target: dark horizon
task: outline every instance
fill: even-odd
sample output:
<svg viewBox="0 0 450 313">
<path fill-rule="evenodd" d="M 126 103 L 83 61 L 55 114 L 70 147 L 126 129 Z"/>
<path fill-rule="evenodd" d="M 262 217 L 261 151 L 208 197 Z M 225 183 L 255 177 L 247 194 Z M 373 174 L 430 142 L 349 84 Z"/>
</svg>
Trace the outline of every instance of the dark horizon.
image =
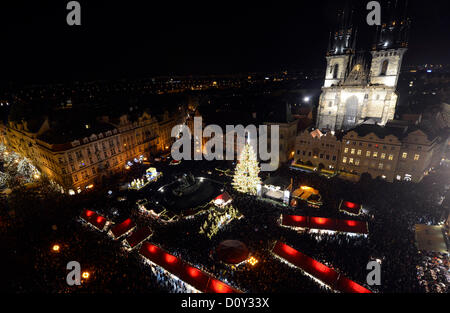
<svg viewBox="0 0 450 313">
<path fill-rule="evenodd" d="M 318 69 L 325 67 L 325 55 L 329 33 L 335 29 L 337 10 L 343 8 L 345 1 L 327 1 L 318 2 L 304 1 L 272 5 L 256 3 L 235 3 L 157 5 L 126 2 L 122 4 L 99 1 L 94 4 L 80 0 L 82 25 L 69 27 L 66 23 L 66 0 L 60 3 L 44 4 L 32 2 L 22 5 L 2 3 L 1 35 L 4 43 L 2 51 L 2 82 L 22 84 L 84 80 L 139 78 L 166 75 L 226 74 L 252 72 L 267 72 L 283 70 Z M 449 2 L 436 1 L 430 6 L 425 2 L 414 0 L 409 2 L 409 15 L 412 20 L 409 50 L 403 64 L 448 64 L 450 52 L 450 21 L 446 14 L 450 9 Z M 358 50 L 369 50 L 374 30 L 365 24 L 365 1 L 353 1 L 359 13 L 354 15 L 359 29 Z"/>
</svg>

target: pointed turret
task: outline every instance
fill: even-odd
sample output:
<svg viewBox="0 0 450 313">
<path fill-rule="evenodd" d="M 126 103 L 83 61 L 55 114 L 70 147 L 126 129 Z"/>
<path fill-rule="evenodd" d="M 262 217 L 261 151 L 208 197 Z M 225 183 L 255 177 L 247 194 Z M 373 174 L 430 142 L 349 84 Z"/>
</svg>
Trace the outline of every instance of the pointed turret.
<svg viewBox="0 0 450 313">
<path fill-rule="evenodd" d="M 404 5 L 399 4 L 398 0 L 393 3 L 389 1 L 385 11 L 382 14 L 383 17 L 387 17 L 382 23 L 381 27 L 377 27 L 374 41 L 373 50 L 384 50 L 402 48 L 406 48 L 408 45 L 408 41 L 410 25 L 410 20 L 407 16 L 407 10 L 408 2 L 407 0 L 403 1 Z"/>
</svg>

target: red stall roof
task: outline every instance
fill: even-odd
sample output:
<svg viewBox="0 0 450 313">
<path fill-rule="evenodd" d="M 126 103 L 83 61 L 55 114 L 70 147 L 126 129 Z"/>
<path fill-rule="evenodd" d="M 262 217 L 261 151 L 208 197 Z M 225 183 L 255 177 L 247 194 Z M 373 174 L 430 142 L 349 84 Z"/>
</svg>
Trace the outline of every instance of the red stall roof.
<svg viewBox="0 0 450 313">
<path fill-rule="evenodd" d="M 152 233 L 152 232 L 149 227 L 145 226 L 145 227 L 139 229 L 132 233 L 126 240 L 130 246 L 132 248 L 133 248 L 138 245 L 149 237 Z"/>
<path fill-rule="evenodd" d="M 351 293 L 371 293 L 371 291 L 343 276 L 333 269 L 315 260 L 295 249 L 281 242 L 277 242 L 273 250 L 273 253 L 284 259 L 303 270 L 314 277 L 320 280 L 330 287 L 342 292 Z"/>
<path fill-rule="evenodd" d="M 361 205 L 348 201 L 342 201 L 339 209 L 342 211 L 348 212 L 348 213 L 356 215 L 359 215 L 361 209 Z"/>
<path fill-rule="evenodd" d="M 219 293 L 224 293 L 228 292 L 235 293 L 240 293 L 240 291 L 235 289 L 228 285 L 212 277 L 199 269 L 188 264 L 177 257 L 168 253 L 159 247 L 148 242 L 144 242 L 139 251 L 141 255 L 142 255 L 154 263 L 160 266 L 193 287 L 202 292 Z"/>
<path fill-rule="evenodd" d="M 351 233 L 368 234 L 368 227 L 366 222 L 351 220 L 337 220 L 336 230 L 338 231 Z"/>
<path fill-rule="evenodd" d="M 309 222 L 310 220 L 309 227 L 309 228 L 316 229 L 331 230 L 335 230 L 336 224 L 336 223 L 335 219 L 319 217 L 310 217 Z"/>
<path fill-rule="evenodd" d="M 135 222 L 129 218 L 111 228 L 111 231 L 115 238 L 118 238 L 129 231 L 136 226 Z"/>
<path fill-rule="evenodd" d="M 97 213 L 91 210 L 86 209 L 81 213 L 80 217 L 87 222 L 89 222 L 89 223 L 98 216 Z"/>
<path fill-rule="evenodd" d="M 360 285 L 356 283 L 342 275 L 341 275 L 336 285 L 336 287 L 339 291 L 347 293 L 371 293 L 371 291 Z"/>
<path fill-rule="evenodd" d="M 294 227 L 300 227 L 304 228 L 308 227 L 309 221 L 308 222 L 308 217 L 304 216 L 282 215 L 282 225 Z"/>
<path fill-rule="evenodd" d="M 86 209 L 81 213 L 80 217 L 84 220 L 97 228 L 102 231 L 104 228 L 107 221 L 104 217 L 91 210 Z"/>
<path fill-rule="evenodd" d="M 273 252 L 282 258 L 293 264 L 313 276 L 320 280 L 326 284 L 331 287 L 335 284 L 339 275 L 336 271 L 302 253 L 287 245 L 278 241 L 273 251 Z"/>
<path fill-rule="evenodd" d="M 316 229 L 345 232 L 350 233 L 364 234 L 368 234 L 368 227 L 366 222 L 351 220 L 342 220 L 329 218 L 317 217 L 296 216 L 288 215 L 282 215 L 282 225 L 292 227 L 298 227 Z"/>
</svg>

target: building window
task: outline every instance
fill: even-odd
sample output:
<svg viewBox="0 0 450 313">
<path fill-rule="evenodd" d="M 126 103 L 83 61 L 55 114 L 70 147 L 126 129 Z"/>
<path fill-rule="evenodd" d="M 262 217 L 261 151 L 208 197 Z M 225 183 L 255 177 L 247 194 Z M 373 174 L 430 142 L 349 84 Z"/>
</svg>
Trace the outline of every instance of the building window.
<svg viewBox="0 0 450 313">
<path fill-rule="evenodd" d="M 350 157 L 349 164 L 354 164 L 354 160 L 355 159 L 351 158 Z"/>
<path fill-rule="evenodd" d="M 381 159 L 385 160 L 384 159 L 386 158 L 386 154 L 384 153 L 381 154 Z"/>
<path fill-rule="evenodd" d="M 384 168 L 384 164 L 383 163 L 379 163 L 378 168 L 378 169 L 382 170 Z"/>
<path fill-rule="evenodd" d="M 414 158 L 415 161 L 418 161 L 420 159 L 420 155 L 416 154 Z"/>
<path fill-rule="evenodd" d="M 371 155 L 371 151 L 367 151 L 366 153 L 366 157 L 370 157 Z"/>
<path fill-rule="evenodd" d="M 337 64 L 335 64 L 333 70 L 333 79 L 337 79 L 338 77 L 339 65 Z"/>
<path fill-rule="evenodd" d="M 347 148 L 345 148 L 344 153 L 348 153 L 349 149 Z"/>
<path fill-rule="evenodd" d="M 362 155 L 362 150 L 358 150 L 357 155 L 360 156 Z"/>
<path fill-rule="evenodd" d="M 357 166 L 361 165 L 360 164 L 360 160 L 358 159 L 356 159 L 355 164 Z"/>
<path fill-rule="evenodd" d="M 388 60 L 384 60 L 382 64 L 381 70 L 380 72 L 380 76 L 386 76 L 389 64 L 389 61 Z"/>
<path fill-rule="evenodd" d="M 404 159 L 407 159 L 408 155 L 408 153 L 404 152 L 402 155 L 403 160 Z"/>
<path fill-rule="evenodd" d="M 343 163 L 347 163 L 347 157 L 344 157 L 343 159 Z"/>
<path fill-rule="evenodd" d="M 395 158 L 394 157 L 391 153 L 389 156 L 389 160 L 391 161 Z"/>
<path fill-rule="evenodd" d="M 78 182 L 78 178 L 77 174 L 75 174 L 73 175 L 74 181 L 74 182 Z"/>
<path fill-rule="evenodd" d="M 356 150 L 354 149 L 352 149 L 351 152 L 352 155 L 355 154 Z"/>
<path fill-rule="evenodd" d="M 378 152 L 374 152 L 373 154 L 373 158 L 377 158 L 378 156 Z"/>
</svg>

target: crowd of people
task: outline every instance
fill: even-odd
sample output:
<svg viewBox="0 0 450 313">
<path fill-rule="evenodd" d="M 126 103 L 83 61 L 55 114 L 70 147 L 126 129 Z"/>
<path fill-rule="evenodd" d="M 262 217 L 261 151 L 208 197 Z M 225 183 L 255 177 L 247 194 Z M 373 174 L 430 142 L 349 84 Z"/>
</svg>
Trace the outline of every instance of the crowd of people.
<svg viewBox="0 0 450 313">
<path fill-rule="evenodd" d="M 437 200 L 446 192 L 444 184 L 438 185 L 430 178 L 417 185 L 401 183 L 389 184 L 379 181 L 357 184 L 285 170 L 277 174 L 293 177 L 294 186 L 307 185 L 319 190 L 325 204 L 317 209 L 302 204 L 295 208 L 285 206 L 274 201 L 236 192 L 226 183 L 223 188 L 231 194 L 233 206 L 244 216 L 225 224 L 212 239 L 198 233 L 207 216 L 207 212 L 172 222 L 164 222 L 142 214 L 137 209 L 136 202 L 142 195 L 138 192 L 120 192 L 115 190 L 111 193 L 80 195 L 68 204 L 67 198 L 41 199 L 36 205 L 56 213 L 46 221 L 24 222 L 20 229 L 1 227 L 6 242 L 9 237 L 14 261 L 26 263 L 31 259 L 35 260 L 32 268 L 22 272 L 23 279 L 11 278 L 10 289 L 17 292 L 46 291 L 57 293 L 86 292 L 116 293 L 179 292 L 192 292 L 189 287 L 160 268 L 146 263 L 137 251 L 126 252 L 121 243 L 98 231 L 94 231 L 77 219 L 81 207 L 90 208 L 116 223 L 130 217 L 140 226 L 148 225 L 154 231 L 150 240 L 174 255 L 244 292 L 279 293 L 289 292 L 322 293 L 333 291 L 277 257 L 271 252 L 276 241 L 284 242 L 360 284 L 375 292 L 388 293 L 417 292 L 448 292 L 449 255 L 434 255 L 419 251 L 415 243 L 414 224 L 436 224 L 442 222 L 445 213 Z M 292 214 L 353 219 L 365 221 L 369 227 L 369 236 L 350 236 L 338 233 L 333 234 L 291 229 L 280 225 L 281 214 Z M 216 258 L 215 249 L 222 241 L 228 239 L 240 240 L 246 244 L 252 256 L 259 261 L 254 265 L 247 263 L 236 266 L 223 263 Z M 75 260 L 92 275 L 79 286 L 68 286 L 65 280 L 67 274 L 66 263 Z M 367 286 L 367 262 L 374 260 L 381 262 L 381 286 Z M 363 213 L 358 216 L 350 216 L 338 210 L 341 199 L 363 204 Z M 2 213 L 0 225 L 9 225 L 16 220 Z M 18 209 L 28 204 L 24 202 L 15 203 L 10 200 L 9 205 Z M 60 252 L 51 251 L 52 244 L 60 244 Z M 66 213 L 56 211 L 65 203 Z M 161 183 L 166 183 L 171 175 L 165 175 Z M 147 193 L 155 192 L 151 189 L 140 191 Z M 436 174 L 433 179 L 438 180 L 440 174 Z M 18 214 L 19 218 L 27 216 Z"/>
<path fill-rule="evenodd" d="M 417 277 L 419 281 L 420 285 L 424 287 L 427 293 L 448 293 L 448 285 L 450 282 L 450 272 L 449 270 L 450 266 L 448 254 L 440 253 L 426 252 L 422 252 L 422 261 L 417 267 Z"/>
</svg>

